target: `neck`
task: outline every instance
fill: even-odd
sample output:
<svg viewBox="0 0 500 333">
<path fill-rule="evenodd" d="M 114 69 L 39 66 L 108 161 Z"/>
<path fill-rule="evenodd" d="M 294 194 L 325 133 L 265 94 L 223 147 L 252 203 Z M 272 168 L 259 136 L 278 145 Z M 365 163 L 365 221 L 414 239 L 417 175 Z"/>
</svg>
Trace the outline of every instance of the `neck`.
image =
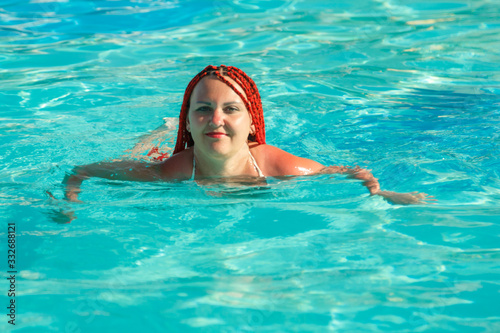
<svg viewBox="0 0 500 333">
<path fill-rule="evenodd" d="M 255 171 L 253 166 L 250 161 L 249 156 L 249 147 L 246 145 L 235 154 L 231 156 L 213 156 L 197 150 L 195 144 L 193 153 L 196 161 L 196 176 L 207 177 L 215 176 L 222 177 L 241 176 L 246 175 L 253 176 Z"/>
</svg>

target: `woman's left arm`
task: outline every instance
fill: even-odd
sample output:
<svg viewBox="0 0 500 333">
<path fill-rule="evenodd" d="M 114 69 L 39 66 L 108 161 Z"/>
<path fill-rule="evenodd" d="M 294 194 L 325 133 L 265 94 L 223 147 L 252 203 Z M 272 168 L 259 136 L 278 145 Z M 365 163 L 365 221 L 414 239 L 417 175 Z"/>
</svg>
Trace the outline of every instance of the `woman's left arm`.
<svg viewBox="0 0 500 333">
<path fill-rule="evenodd" d="M 378 179 L 374 177 L 370 171 L 359 167 L 339 166 L 325 166 L 317 162 L 307 158 L 302 158 L 286 152 L 278 148 L 267 145 L 262 145 L 258 147 L 261 151 L 262 160 L 271 165 L 269 176 L 303 175 L 326 174 L 345 174 L 350 178 L 361 180 L 363 185 L 367 188 L 371 195 L 379 195 L 389 202 L 395 204 L 425 204 L 436 200 L 424 193 L 413 192 L 409 193 L 400 193 L 389 191 L 382 191 Z"/>
<path fill-rule="evenodd" d="M 371 174 L 370 170 L 363 169 L 358 166 L 352 168 L 348 166 L 330 166 L 324 168 L 317 173 L 322 174 L 347 174 L 349 178 L 357 179 L 363 181 L 363 185 L 367 187 L 371 195 L 377 195 L 380 191 L 380 185 L 377 178 L 376 178 Z"/>
<path fill-rule="evenodd" d="M 437 201 L 433 196 L 429 196 L 425 193 L 414 192 L 408 193 L 399 193 L 391 191 L 381 191 L 378 179 L 373 176 L 369 170 L 363 169 L 357 166 L 353 168 L 345 166 L 330 166 L 323 169 L 318 173 L 325 174 L 334 174 L 338 173 L 343 174 L 347 174 L 350 178 L 362 180 L 364 186 L 366 186 L 371 195 L 379 195 L 392 204 L 400 204 L 404 205 L 411 204 L 425 204 L 432 203 L 428 201 Z"/>
</svg>

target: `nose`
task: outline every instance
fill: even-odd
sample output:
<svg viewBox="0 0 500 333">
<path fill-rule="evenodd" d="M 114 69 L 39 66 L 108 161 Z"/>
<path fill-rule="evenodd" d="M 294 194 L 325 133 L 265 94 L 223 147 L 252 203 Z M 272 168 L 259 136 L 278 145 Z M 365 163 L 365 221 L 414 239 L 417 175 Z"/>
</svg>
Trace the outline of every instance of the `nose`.
<svg viewBox="0 0 500 333">
<path fill-rule="evenodd" d="M 213 111 L 212 116 L 210 123 L 215 127 L 220 127 L 220 126 L 224 125 L 224 114 L 223 110 L 219 107 L 218 107 Z"/>
</svg>

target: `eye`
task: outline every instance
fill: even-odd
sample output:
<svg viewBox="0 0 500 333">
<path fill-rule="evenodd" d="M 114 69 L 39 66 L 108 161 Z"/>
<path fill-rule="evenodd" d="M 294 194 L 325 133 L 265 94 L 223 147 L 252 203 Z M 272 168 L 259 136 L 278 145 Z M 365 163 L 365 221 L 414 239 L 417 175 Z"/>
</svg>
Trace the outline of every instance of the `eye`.
<svg viewBox="0 0 500 333">
<path fill-rule="evenodd" d="M 208 106 L 202 106 L 198 108 L 197 107 L 196 111 L 201 112 L 207 112 L 211 111 L 211 108 Z"/>
<path fill-rule="evenodd" d="M 235 112 L 239 111 L 239 108 L 235 106 L 229 106 L 225 108 L 226 112 Z"/>
</svg>

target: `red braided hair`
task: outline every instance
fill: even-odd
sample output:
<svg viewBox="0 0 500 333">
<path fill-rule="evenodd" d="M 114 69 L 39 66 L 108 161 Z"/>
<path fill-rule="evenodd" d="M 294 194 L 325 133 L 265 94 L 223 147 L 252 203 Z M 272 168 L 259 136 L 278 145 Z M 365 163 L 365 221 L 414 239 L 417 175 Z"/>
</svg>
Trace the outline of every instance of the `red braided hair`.
<svg viewBox="0 0 500 333">
<path fill-rule="evenodd" d="M 187 130 L 186 125 L 189 109 L 191 95 L 197 83 L 204 77 L 208 75 L 215 75 L 235 92 L 240 97 L 251 116 L 252 122 L 255 127 L 255 134 L 250 136 L 248 140 L 257 142 L 260 144 L 265 144 L 265 128 L 261 98 L 256 85 L 252 79 L 241 70 L 235 67 L 222 65 L 218 67 L 209 65 L 194 77 L 190 82 L 186 88 L 179 118 L 179 126 L 176 144 L 173 154 L 180 152 L 186 148 L 195 145 L 190 133 Z M 233 80 L 244 90 L 246 97 L 231 83 L 223 76 L 229 77 Z"/>
</svg>

